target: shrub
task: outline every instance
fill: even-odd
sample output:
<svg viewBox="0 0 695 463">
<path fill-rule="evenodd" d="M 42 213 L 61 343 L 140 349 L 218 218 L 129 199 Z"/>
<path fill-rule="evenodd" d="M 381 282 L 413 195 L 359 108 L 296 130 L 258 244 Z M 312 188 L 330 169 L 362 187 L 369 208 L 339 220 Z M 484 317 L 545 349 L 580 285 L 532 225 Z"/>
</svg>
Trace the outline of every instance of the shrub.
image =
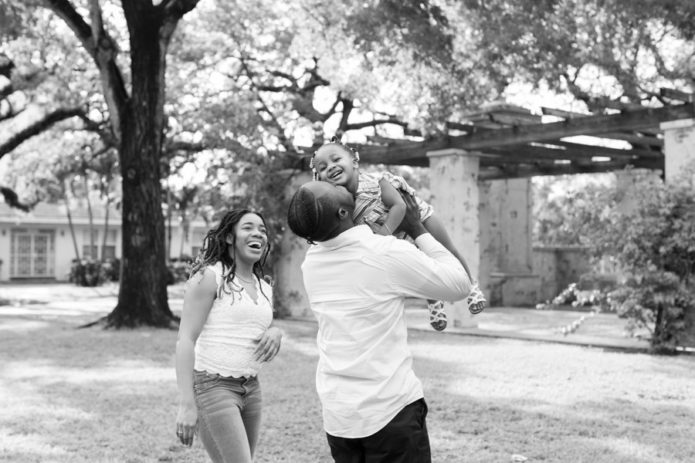
<svg viewBox="0 0 695 463">
<path fill-rule="evenodd" d="M 117 259 L 107 259 L 102 262 L 102 266 L 105 277 L 107 281 L 119 281 L 120 275 L 120 260 L 116 258 Z"/>
<path fill-rule="evenodd" d="M 576 307 L 590 306 L 596 310 L 611 310 L 628 319 L 628 330 L 645 329 L 651 333 L 651 345 L 655 352 L 673 352 L 694 327 L 688 325 L 688 315 L 695 307 L 695 213 L 695 187 L 691 170 L 684 169 L 684 180 L 666 184 L 652 174 L 644 175 L 637 171 L 627 172 L 635 181 L 622 189 L 599 187 L 593 187 L 581 192 L 569 192 L 566 198 L 553 199 L 551 211 L 562 211 L 562 217 L 550 212 L 541 220 L 538 237 L 589 245 L 593 257 L 598 261 L 609 262 L 616 271 L 616 275 L 590 274 L 583 276 L 579 283 L 567 288 L 551 302 L 539 304 L 538 308 L 552 308 L 562 304 L 571 304 Z M 559 222 L 564 226 L 557 228 Z"/>
<path fill-rule="evenodd" d="M 610 308 L 628 319 L 628 329 L 632 332 L 640 328 L 645 328 L 651 333 L 651 343 L 654 350 L 659 353 L 673 353 L 682 342 L 687 328 L 686 323 L 686 311 L 695 309 L 695 297 L 676 274 L 669 272 L 654 271 L 641 275 L 629 275 L 620 287 L 608 293 L 607 302 Z"/>
<path fill-rule="evenodd" d="M 628 318 L 631 329 L 644 328 L 652 332 L 651 345 L 655 352 L 673 352 L 689 328 L 685 322 L 686 312 L 693 309 L 693 291 L 695 287 L 691 278 L 695 270 L 695 189 L 690 181 L 666 185 L 658 179 L 633 174 L 638 180 L 629 191 L 617 191 L 614 204 L 619 205 L 622 198 L 630 197 L 634 204 L 624 211 L 619 207 L 614 207 L 613 212 L 602 221 L 602 226 L 594 229 L 589 233 L 595 256 L 611 256 L 622 270 L 624 276 L 614 290 L 604 290 L 607 296 L 606 307 Z"/>
<path fill-rule="evenodd" d="M 93 287 L 103 284 L 107 279 L 107 273 L 101 261 L 84 259 L 81 260 L 73 259 L 69 277 L 69 281 L 79 286 Z"/>
<path fill-rule="evenodd" d="M 168 274 L 167 279 L 167 284 L 169 285 L 181 282 L 185 282 L 188 278 L 192 260 L 189 256 L 182 256 L 179 258 L 174 258 L 169 261 L 167 265 Z"/>
</svg>

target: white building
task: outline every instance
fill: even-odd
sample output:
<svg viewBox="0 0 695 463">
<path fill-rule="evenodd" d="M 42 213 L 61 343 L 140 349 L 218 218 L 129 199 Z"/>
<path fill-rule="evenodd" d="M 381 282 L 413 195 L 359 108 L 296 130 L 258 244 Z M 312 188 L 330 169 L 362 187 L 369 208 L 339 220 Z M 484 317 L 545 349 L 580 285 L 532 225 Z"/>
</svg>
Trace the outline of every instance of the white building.
<svg viewBox="0 0 695 463">
<path fill-rule="evenodd" d="M 40 203 L 29 213 L 10 208 L 4 203 L 0 203 L 0 281 L 37 280 L 68 281 L 72 262 L 76 257 L 76 247 L 80 258 L 108 259 L 121 257 L 121 217 L 118 211 L 112 208 L 109 214 L 108 229 L 105 231 L 104 216 L 104 208 L 94 206 L 93 217 L 94 248 L 91 250 L 89 220 L 86 208 L 75 208 L 71 210 L 74 232 L 74 242 L 69 226 L 65 205 Z M 179 221 L 174 221 L 171 231 L 170 257 L 174 258 L 183 255 L 193 256 L 197 254 L 208 226 L 202 221 L 194 221 L 185 237 Z"/>
</svg>

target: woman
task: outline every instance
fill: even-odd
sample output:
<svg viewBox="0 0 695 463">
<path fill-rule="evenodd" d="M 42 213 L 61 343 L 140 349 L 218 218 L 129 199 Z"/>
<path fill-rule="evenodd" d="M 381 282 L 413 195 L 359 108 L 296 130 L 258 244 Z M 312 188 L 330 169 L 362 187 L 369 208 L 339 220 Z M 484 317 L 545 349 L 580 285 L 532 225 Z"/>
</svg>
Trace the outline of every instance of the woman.
<svg viewBox="0 0 695 463">
<path fill-rule="evenodd" d="M 261 391 L 257 376 L 262 363 L 272 360 L 279 351 L 282 335 L 279 329 L 272 327 L 271 287 L 263 278 L 263 265 L 269 251 L 267 231 L 264 219 L 260 214 L 245 209 L 228 211 L 217 227 L 208 232 L 203 242 L 203 249 L 193 266 L 186 290 L 176 349 L 176 372 L 180 398 L 177 420 L 177 436 L 184 445 L 191 446 L 196 429 L 205 448 L 213 462 L 251 462 L 259 435 L 261 416 Z"/>
</svg>

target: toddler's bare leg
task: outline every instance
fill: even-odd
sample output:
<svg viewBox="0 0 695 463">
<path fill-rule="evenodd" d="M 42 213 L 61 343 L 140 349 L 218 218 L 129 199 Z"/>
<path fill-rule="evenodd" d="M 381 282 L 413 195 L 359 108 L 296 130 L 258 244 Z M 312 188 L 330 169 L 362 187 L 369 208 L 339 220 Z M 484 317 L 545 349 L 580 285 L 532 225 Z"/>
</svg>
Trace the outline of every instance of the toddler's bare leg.
<svg viewBox="0 0 695 463">
<path fill-rule="evenodd" d="M 486 301 L 482 293 L 473 277 L 469 268 L 463 257 L 457 250 L 447 232 L 442 222 L 434 215 L 432 215 L 422 223 L 428 231 L 428 232 L 460 261 L 470 280 L 473 284 L 472 291 L 467 300 L 469 311 L 473 314 L 480 313 L 486 306 Z"/>
</svg>

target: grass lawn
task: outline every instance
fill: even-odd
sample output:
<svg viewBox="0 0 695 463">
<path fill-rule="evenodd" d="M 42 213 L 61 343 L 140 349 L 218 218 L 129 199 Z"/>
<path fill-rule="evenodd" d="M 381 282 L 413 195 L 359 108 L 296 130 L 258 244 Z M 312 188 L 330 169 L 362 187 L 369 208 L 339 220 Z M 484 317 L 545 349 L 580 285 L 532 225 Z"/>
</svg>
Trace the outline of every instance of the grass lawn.
<svg viewBox="0 0 695 463">
<path fill-rule="evenodd" d="M 410 333 L 416 372 L 423 381 L 430 410 L 428 420 L 434 462 L 511 462 L 516 454 L 526 457 L 528 462 L 652 463 L 656 462 L 695 462 L 695 356 L 663 357 L 602 351 L 581 347 L 441 334 L 433 331 Z M 190 450 L 178 444 L 174 434 L 177 399 L 173 361 L 176 332 L 159 330 L 107 331 L 75 328 L 85 318 L 8 314 L 0 306 L 0 462 L 208 462 L 198 441 Z M 280 355 L 260 373 L 265 402 L 264 423 L 256 462 L 332 462 L 322 430 L 320 409 L 313 382 L 317 357 L 314 342 L 316 326 L 311 322 L 279 321 L 286 334 Z"/>
</svg>

